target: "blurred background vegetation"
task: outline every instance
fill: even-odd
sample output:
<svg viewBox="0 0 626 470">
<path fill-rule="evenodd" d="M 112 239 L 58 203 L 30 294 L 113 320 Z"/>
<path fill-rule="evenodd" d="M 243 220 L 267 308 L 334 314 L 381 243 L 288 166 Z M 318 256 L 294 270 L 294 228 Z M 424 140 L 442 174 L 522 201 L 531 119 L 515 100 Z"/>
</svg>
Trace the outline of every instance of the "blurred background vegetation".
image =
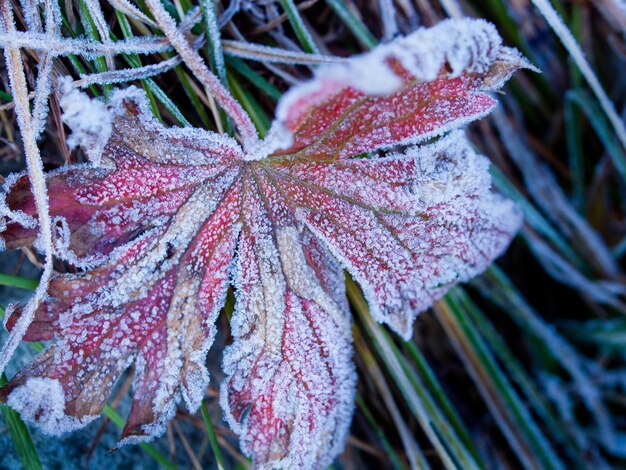
<svg viewBox="0 0 626 470">
<path fill-rule="evenodd" d="M 472 16 L 493 21 L 507 45 L 518 47 L 543 73 L 518 72 L 499 97 L 502 105 L 493 115 L 468 129 L 473 143 L 493 161 L 494 188 L 516 201 L 525 214 L 525 226 L 507 253 L 481 277 L 453 291 L 416 321 L 413 341 L 405 342 L 372 321 L 359 287 L 349 279 L 348 292 L 354 315 L 355 354 L 359 377 L 357 406 L 346 451 L 336 463 L 336 468 L 626 468 L 626 278 L 623 271 L 626 252 L 626 138 L 623 119 L 626 101 L 626 3 L 622 0 L 304 0 L 163 0 L 164 5 L 248 112 L 261 133 L 268 129 L 278 97 L 292 84 L 309 77 L 312 69 L 328 55 L 346 56 L 367 50 L 381 42 L 449 17 Z M 72 449 L 61 463 L 50 455 L 49 439 L 27 429 L 16 413 L 2 405 L 0 467 L 50 468 L 62 463 L 65 468 L 98 467 L 233 468 L 251 465 L 238 451 L 236 438 L 221 418 L 218 401 L 220 345 L 228 341 L 228 317 L 232 309 L 232 296 L 220 320 L 221 336 L 209 357 L 213 381 L 200 416 L 189 416 L 181 409 L 160 441 L 118 451 L 122 457 L 91 459 L 96 448 L 101 455 L 113 445 L 105 436 L 123 424 L 124 395 L 133 377 L 129 373 L 104 415 L 83 438 L 65 441 Z M 228 124 L 195 77 L 170 52 L 143 54 L 71 55 L 56 58 L 24 47 L 23 58 L 31 90 L 44 61 L 52 61 L 50 77 L 69 75 L 83 80 L 92 96 L 107 96 L 115 82 L 136 84 L 146 89 L 156 116 L 166 124 L 228 130 Z M 60 34 L 67 38 L 83 37 L 106 44 L 125 39 L 160 34 L 141 0 L 60 0 L 63 24 Z M 0 68 L 0 169 L 3 175 L 25 166 L 5 67 Z M 54 95 L 40 142 L 41 156 L 47 169 L 84 159 L 81 153 L 69 151 Z M 24 251 L 19 257 L 3 254 L 0 284 L 28 291 L 37 283 L 24 275 L 23 265 L 42 261 L 34 251 Z M 13 0 L 17 28 L 25 30 L 24 6 L 37 2 Z M 16 299 L 15 289 L 2 291 L 3 303 Z M 31 353 L 41 345 L 29 345 Z"/>
</svg>

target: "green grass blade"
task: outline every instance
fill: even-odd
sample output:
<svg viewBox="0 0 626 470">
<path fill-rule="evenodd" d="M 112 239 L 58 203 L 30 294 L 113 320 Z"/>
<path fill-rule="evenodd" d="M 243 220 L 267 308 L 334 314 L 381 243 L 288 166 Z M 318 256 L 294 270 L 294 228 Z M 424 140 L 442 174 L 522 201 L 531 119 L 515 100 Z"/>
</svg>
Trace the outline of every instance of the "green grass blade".
<svg viewBox="0 0 626 470">
<path fill-rule="evenodd" d="M 305 52 L 318 54 L 319 50 L 305 24 L 298 10 L 292 0 L 279 0 L 299 41 L 302 47 Z"/>
<path fill-rule="evenodd" d="M 368 49 L 372 49 L 377 45 L 378 41 L 376 38 L 362 21 L 357 18 L 347 7 L 344 0 L 326 0 L 326 2 L 334 11 L 346 25 L 363 47 Z"/>
<path fill-rule="evenodd" d="M 595 132 L 605 148 L 615 167 L 622 180 L 626 182 L 626 155 L 618 142 L 615 138 L 610 125 L 601 108 L 597 101 L 583 90 L 579 89 L 569 90 L 566 94 L 566 111 L 567 109 L 567 104 L 575 104 L 586 116 Z"/>
<path fill-rule="evenodd" d="M 480 289 L 481 293 L 500 306 L 505 313 L 510 316 L 517 325 L 541 343 L 542 350 L 550 354 L 555 361 L 570 375 L 575 385 L 575 389 L 580 396 L 582 401 L 593 416 L 598 428 L 598 434 L 610 449 L 615 445 L 615 431 L 612 424 L 611 415 L 601 400 L 602 395 L 591 375 L 585 366 L 586 360 L 565 338 L 550 325 L 543 320 L 539 315 L 528 303 L 506 274 L 496 266 L 491 266 L 486 272 L 484 278 L 490 283 L 483 285 Z"/>
<path fill-rule="evenodd" d="M 0 90 L 0 101 L 4 101 L 6 103 L 12 102 L 13 101 L 13 97 L 11 94 L 4 91 Z"/>
<path fill-rule="evenodd" d="M 96 41 L 101 40 L 95 25 L 88 8 L 83 0 L 79 0 L 78 4 L 81 14 L 82 21 L 81 23 L 88 38 Z M 106 61 L 104 57 L 99 56 L 94 59 L 94 62 L 97 72 L 103 72 L 108 70 Z M 112 89 L 111 85 L 104 85 L 103 88 L 105 96 L 109 94 Z"/>
<path fill-rule="evenodd" d="M 626 236 L 615 245 L 611 250 L 616 259 L 618 259 L 622 257 L 626 252 Z"/>
<path fill-rule="evenodd" d="M 622 118 L 618 113 L 613 102 L 609 97 L 604 89 L 602 84 L 586 58 L 582 49 L 549 0 L 531 0 L 566 49 L 572 59 L 576 64 L 587 83 L 593 91 L 597 98 L 601 108 L 610 122 L 613 129 L 622 146 L 626 149 L 626 126 Z"/>
<path fill-rule="evenodd" d="M 227 56 L 225 59 L 228 66 L 230 67 L 256 87 L 275 102 L 277 102 L 281 97 L 283 93 L 277 88 L 269 82 L 262 76 L 254 70 L 246 63 L 242 60 L 238 58 L 230 56 Z"/>
<path fill-rule="evenodd" d="M 481 459 L 468 431 L 462 421 L 446 394 L 430 366 L 421 352 L 413 342 L 409 341 L 403 344 L 416 367 L 419 374 L 423 379 L 427 387 L 431 390 L 434 399 L 467 449 L 478 462 Z"/>
<path fill-rule="evenodd" d="M 207 37 L 207 48 L 209 57 L 210 67 L 223 85 L 228 89 L 229 85 L 227 75 L 224 55 L 222 47 L 221 37 L 217 13 L 214 0 L 201 0 L 200 4 L 203 14 L 204 22 L 203 24 L 205 33 Z M 224 129 L 228 129 L 229 135 L 235 135 L 235 130 L 233 124 L 221 107 L 219 110 L 219 118 Z"/>
<path fill-rule="evenodd" d="M 190 128 L 191 124 L 165 92 L 159 87 L 153 79 L 148 78 L 141 81 L 142 85 L 148 96 L 156 98 L 179 124 Z M 119 24 L 125 39 L 130 39 L 134 37 L 128 19 L 117 11 L 117 16 Z M 125 60 L 132 68 L 140 67 L 142 64 L 138 55 L 134 54 L 123 55 Z M 152 106 L 153 112 L 158 119 L 163 121 L 157 106 Z M 199 113 L 201 120 L 203 115 Z"/>
<path fill-rule="evenodd" d="M 213 451 L 218 469 L 223 470 L 227 468 L 224 459 L 221 449 L 216 436 L 215 429 L 208 411 L 207 404 L 203 400 L 201 407 L 201 413 L 205 426 L 211 447 Z"/>
<path fill-rule="evenodd" d="M 229 81 L 232 94 L 250 116 L 261 137 L 264 137 L 271 124 L 271 120 L 260 105 L 256 99 L 233 78 L 229 74 Z"/>
<path fill-rule="evenodd" d="M 512 448 L 525 468 L 563 469 L 562 463 L 548 441 L 534 421 L 531 414 L 497 363 L 485 340 L 470 321 L 466 312 L 476 307 L 460 288 L 456 288 L 442 301 L 437 303 L 434 310 L 470 374 L 486 403 Z"/>
<path fill-rule="evenodd" d="M 221 44 L 221 39 L 214 0 L 201 0 L 200 5 L 202 9 L 204 18 L 204 30 L 208 37 L 207 46 L 209 53 L 211 68 L 224 86 L 228 87 L 224 55 Z"/>
<path fill-rule="evenodd" d="M 564 238 L 545 218 L 539 211 L 508 179 L 498 168 L 492 165 L 490 170 L 494 185 L 498 191 L 515 202 L 518 207 L 523 213 L 526 222 L 550 241 L 568 260 L 572 264 L 584 271 L 588 270 L 588 267 L 581 257 Z"/>
<path fill-rule="evenodd" d="M 410 367 L 381 326 L 375 323 L 369 314 L 369 310 L 361 292 L 352 279 L 347 280 L 347 293 L 352 305 L 357 312 L 376 348 L 414 415 L 436 450 L 439 457 L 446 468 L 456 468 L 471 469 L 484 468 L 478 464 L 466 447 L 459 439 L 454 430 L 449 424 L 427 390 L 415 374 L 410 374 Z"/>
<path fill-rule="evenodd" d="M 546 425 L 547 431 L 562 445 L 573 461 L 580 461 L 583 457 L 575 441 L 564 427 L 563 422 L 558 419 L 550 408 L 546 398 L 526 372 L 523 367 L 487 318 L 478 308 L 466 308 L 465 312 L 470 316 L 480 334 L 484 337 L 498 359 L 508 372 L 525 396 L 528 404 L 533 408 Z"/>
<path fill-rule="evenodd" d="M 402 459 L 398 455 L 389 441 L 384 430 L 379 425 L 369 409 L 364 402 L 361 396 L 357 394 L 356 399 L 356 404 L 363 414 L 367 421 L 374 431 L 380 442 L 380 443 L 390 459 L 394 468 L 400 470 L 408 470 Z"/>
<path fill-rule="evenodd" d="M 621 353 L 626 353 L 626 319 L 621 317 L 610 319 L 591 320 L 581 324 L 577 322 L 573 324 L 565 325 L 565 330 L 570 337 L 580 342 L 595 344 L 604 351 L 615 350 Z"/>
<path fill-rule="evenodd" d="M 35 290 L 39 283 L 39 279 L 32 279 L 4 274 L 0 274 L 0 285 L 15 287 L 28 290 Z"/>
<path fill-rule="evenodd" d="M 360 358 L 364 363 L 369 378 L 375 383 L 380 395 L 381 399 L 393 421 L 395 429 L 400 437 L 406 452 L 411 468 L 417 468 L 429 470 L 430 466 L 412 435 L 394 399 L 390 388 L 380 367 L 369 348 L 365 342 L 361 333 L 356 325 L 353 329 L 355 340 L 355 349 Z"/>
<path fill-rule="evenodd" d="M 14 446 L 17 456 L 26 470 L 37 470 L 42 468 L 38 455 L 27 428 L 18 413 L 4 404 L 0 404 L 0 411 Z M 0 377 L 0 387 L 4 386 L 8 381 L 4 373 Z M 39 343 L 34 343 L 35 349 L 40 351 L 44 347 Z M 0 320 L 4 319 L 5 311 L 0 306 Z M 31 290 L 35 289 L 36 285 L 27 288 Z"/>
<path fill-rule="evenodd" d="M 582 144 L 582 113 L 573 106 L 571 100 L 566 99 L 564 108 L 565 130 L 566 141 L 572 178 L 572 197 L 574 205 L 579 211 L 583 211 L 585 200 L 585 176 L 584 159 Z"/>
<path fill-rule="evenodd" d="M 215 130 L 215 125 L 209 116 L 202 101 L 198 95 L 197 89 L 193 87 L 190 80 L 183 67 L 179 65 L 173 69 L 178 80 L 182 86 L 184 91 L 192 106 L 198 115 L 202 123 L 205 128 Z"/>
</svg>

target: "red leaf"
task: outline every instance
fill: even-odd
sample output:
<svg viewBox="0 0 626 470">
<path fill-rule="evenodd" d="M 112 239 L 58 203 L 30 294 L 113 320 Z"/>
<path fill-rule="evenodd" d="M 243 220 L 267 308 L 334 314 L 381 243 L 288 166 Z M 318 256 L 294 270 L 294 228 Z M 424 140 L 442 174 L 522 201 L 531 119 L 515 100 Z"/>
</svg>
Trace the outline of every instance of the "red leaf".
<svg viewBox="0 0 626 470">
<path fill-rule="evenodd" d="M 496 103 L 487 91 L 499 88 L 515 69 L 527 65 L 515 51 L 502 47 L 493 27 L 481 21 L 443 22 L 431 30 L 422 30 L 344 64 L 322 68 L 313 80 L 291 90 L 279 105 L 271 136 L 257 151 L 246 155 L 233 139 L 196 129 L 166 129 L 152 118 L 144 94 L 132 89 L 114 92 L 108 110 L 112 133 L 101 155 L 90 156 L 96 164 L 74 165 L 49 174 L 50 213 L 56 224 L 56 255 L 83 269 L 77 274 L 58 274 L 51 282 L 49 299 L 39 308 L 25 340 L 56 340 L 0 390 L 0 398 L 51 434 L 74 429 L 99 415 L 115 382 L 126 368 L 134 364 L 135 374 L 132 408 L 122 436 L 124 443 L 159 435 L 181 399 L 192 412 L 197 409 L 209 381 L 204 359 L 216 333 L 214 324 L 231 283 L 238 297 L 231 327 L 234 341 L 225 352 L 221 402 L 230 425 L 241 437 L 241 447 L 261 467 L 322 467 L 329 464 L 343 448 L 352 413 L 355 375 L 351 359 L 350 317 L 343 287 L 343 266 L 362 284 L 375 318 L 409 338 L 415 316 L 457 283 L 478 274 L 504 250 L 520 224 L 520 216 L 511 203 L 491 193 L 487 159 L 476 155 L 459 130 L 431 144 L 394 153 L 373 154 L 437 136 L 487 113 Z M 36 242 L 35 210 L 27 176 L 15 176 L 8 179 L 6 200 L 0 208 L 7 221 L 2 235 L 9 249 Z M 6 324 L 10 330 L 21 312 L 18 307 Z"/>
</svg>

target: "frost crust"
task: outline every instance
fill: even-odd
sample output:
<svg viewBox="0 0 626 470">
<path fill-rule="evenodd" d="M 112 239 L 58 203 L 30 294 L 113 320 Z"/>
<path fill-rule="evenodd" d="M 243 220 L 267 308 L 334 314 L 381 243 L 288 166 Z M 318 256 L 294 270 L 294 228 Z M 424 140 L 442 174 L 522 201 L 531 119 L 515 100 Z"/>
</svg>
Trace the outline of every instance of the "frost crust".
<svg viewBox="0 0 626 470">
<path fill-rule="evenodd" d="M 32 377 L 27 379 L 25 384 L 16 388 L 8 397 L 7 404 L 16 411 L 27 421 L 37 424 L 44 433 L 55 436 L 78 429 L 99 417 L 99 415 L 87 416 L 80 419 L 65 414 L 66 401 L 62 386 L 58 380 L 47 378 Z"/>
<path fill-rule="evenodd" d="M 67 140 L 68 146 L 72 149 L 80 146 L 85 152 L 89 159 L 95 166 L 99 166 L 102 153 L 112 133 L 112 117 L 105 103 L 96 99 L 92 99 L 87 95 L 74 88 L 70 77 L 65 77 L 59 81 L 59 104 L 63 110 L 62 117 L 63 122 L 69 126 L 72 131 Z"/>
</svg>

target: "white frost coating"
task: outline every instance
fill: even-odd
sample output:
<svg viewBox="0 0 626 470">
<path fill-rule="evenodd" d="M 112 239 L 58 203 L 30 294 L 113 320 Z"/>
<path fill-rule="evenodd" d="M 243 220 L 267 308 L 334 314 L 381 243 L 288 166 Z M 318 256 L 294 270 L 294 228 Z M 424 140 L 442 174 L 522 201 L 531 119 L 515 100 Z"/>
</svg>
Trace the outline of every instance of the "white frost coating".
<svg viewBox="0 0 626 470">
<path fill-rule="evenodd" d="M 419 147 L 411 147 L 402 154 L 392 154 L 387 158 L 404 160 L 409 159 L 417 162 L 409 188 L 412 196 L 419 204 L 422 211 L 428 206 L 448 201 L 462 195 L 472 188 L 487 190 L 491 187 L 491 179 L 489 173 L 489 160 L 485 157 L 477 154 L 472 150 L 471 145 L 463 131 L 457 130 L 433 144 Z M 453 156 L 453 158 L 441 158 L 442 154 Z"/>
<path fill-rule="evenodd" d="M 285 278 L 290 288 L 304 299 L 312 300 L 331 316 L 338 327 L 347 331 L 350 327 L 350 319 L 343 310 L 323 288 L 316 277 L 314 270 L 310 267 L 306 259 L 302 248 L 302 244 L 298 230 L 294 227 L 277 228 L 276 241 Z"/>
<path fill-rule="evenodd" d="M 108 0 L 108 3 L 112 6 L 117 10 L 136 20 L 144 23 L 151 26 L 156 27 L 156 23 L 149 18 L 138 9 L 137 7 L 127 0 Z"/>
<path fill-rule="evenodd" d="M 373 317 L 378 321 L 386 323 L 405 338 L 411 337 L 414 316 L 427 308 L 458 282 L 463 282 L 483 271 L 488 264 L 505 249 L 521 223 L 521 216 L 511 202 L 491 193 L 487 159 L 474 152 L 462 132 L 457 132 L 433 144 L 382 159 L 359 159 L 349 163 L 341 162 L 340 167 L 356 172 L 328 172 L 323 180 L 310 176 L 305 181 L 360 203 L 359 207 L 338 197 L 328 204 L 322 202 L 317 208 L 301 207 L 296 209 L 296 218 L 303 222 L 343 264 L 362 287 Z M 366 178 L 370 174 L 377 174 L 370 184 Z M 366 186 L 355 190 L 356 183 Z M 386 209 L 397 213 L 385 214 Z"/>
<path fill-rule="evenodd" d="M 145 115 L 145 120 L 155 121 L 156 122 L 151 111 L 146 114 L 146 109 L 144 105 L 147 98 L 144 92 L 135 86 L 131 86 L 121 89 L 115 89 L 111 95 L 109 101 L 111 109 L 110 110 L 113 116 L 124 116 L 124 101 L 135 101 L 140 107 L 140 111 L 142 115 Z"/>
<path fill-rule="evenodd" d="M 280 48 L 242 41 L 223 39 L 222 43 L 224 50 L 231 55 L 246 59 L 259 61 L 266 64 L 270 63 L 279 63 L 293 65 L 313 65 L 337 63 L 343 63 L 346 59 L 335 56 L 301 52 L 297 51 L 281 49 Z"/>
<path fill-rule="evenodd" d="M 177 56 L 171 58 L 155 64 L 151 64 L 141 67 L 124 69 L 80 75 L 80 80 L 75 84 L 83 89 L 93 84 L 103 85 L 108 84 L 120 83 L 148 78 L 165 72 L 180 64 L 181 59 Z"/>
<path fill-rule="evenodd" d="M 30 49 L 49 52 L 55 56 L 59 56 L 73 54 L 85 57 L 90 59 L 109 54 L 122 54 L 129 53 L 148 54 L 161 53 L 171 49 L 170 45 L 160 37 L 140 37 L 108 43 L 83 39 L 51 38 L 48 34 L 18 31 L 8 33 L 0 32 L 0 48 Z"/>
<path fill-rule="evenodd" d="M 17 304 L 13 303 L 9 304 L 5 307 L 5 312 L 3 321 L 3 325 L 6 331 L 8 322 L 13 314 L 16 310 L 17 306 Z"/>
<path fill-rule="evenodd" d="M 168 128 L 163 126 L 154 116 L 144 91 L 134 86 L 123 89 L 117 89 L 111 94 L 109 110 L 113 116 L 113 125 L 126 140 L 136 138 L 141 144 L 143 157 L 155 163 L 172 163 L 191 166 L 211 164 L 211 158 L 225 154 L 232 155 L 232 159 L 243 159 L 243 151 L 237 141 L 228 135 L 191 127 L 178 128 L 174 127 Z M 145 135 L 137 135 L 138 128 L 131 127 L 125 122 L 127 116 L 124 104 L 131 101 L 138 107 L 139 113 L 137 118 Z M 180 143 L 187 141 L 187 145 Z"/>
<path fill-rule="evenodd" d="M 234 283 L 237 290 L 236 310 L 231 322 L 235 342 L 225 350 L 223 368 L 228 378 L 222 383 L 220 401 L 225 417 L 232 429 L 240 435 L 242 451 L 247 455 L 253 455 L 255 468 L 322 468 L 330 463 L 343 448 L 352 414 L 355 376 L 351 358 L 349 315 L 345 309 L 346 304 L 325 290 L 315 272 L 305 258 L 300 233 L 295 226 L 271 226 L 261 201 L 253 196 L 244 208 L 250 225 L 240 241 Z M 251 407 L 248 412 L 240 413 L 243 405 Z"/>
<path fill-rule="evenodd" d="M 65 395 L 60 381 L 49 378 L 32 377 L 27 379 L 25 384 L 16 388 L 8 397 L 7 404 L 16 411 L 27 421 L 35 423 L 45 434 L 58 435 L 83 427 L 98 417 L 98 415 L 89 416 L 79 419 L 65 414 Z"/>
<path fill-rule="evenodd" d="M 271 127 L 263 140 L 259 141 L 257 145 L 251 147 L 246 153 L 244 159 L 247 161 L 258 161 L 264 159 L 278 150 L 283 150 L 289 148 L 293 143 L 293 136 L 289 129 L 280 121 L 274 121 Z"/>
<path fill-rule="evenodd" d="M 386 62 L 391 57 L 395 58 L 419 81 L 432 81 L 446 63 L 450 66 L 453 76 L 458 76 L 464 71 L 477 73 L 486 71 L 496 58 L 501 45 L 501 39 L 493 25 L 483 20 L 464 19 L 443 21 L 432 28 L 422 28 L 407 36 L 376 48 L 369 52 L 351 59 L 342 64 L 318 67 L 314 79 L 292 89 L 280 100 L 276 113 L 278 121 L 285 121 L 289 110 L 297 101 L 307 96 L 320 96 L 320 100 L 339 89 L 349 87 L 359 90 L 369 95 L 383 95 L 391 93 L 398 89 L 402 83 L 401 79 L 390 69 Z"/>
<path fill-rule="evenodd" d="M 99 166 L 103 150 L 111 135 L 112 129 L 112 117 L 104 102 L 94 99 L 74 88 L 70 77 L 65 77 L 59 81 L 59 103 L 63 110 L 62 119 L 73 131 L 67 140 L 69 148 L 82 147 L 89 159 L 95 166 Z"/>
</svg>

